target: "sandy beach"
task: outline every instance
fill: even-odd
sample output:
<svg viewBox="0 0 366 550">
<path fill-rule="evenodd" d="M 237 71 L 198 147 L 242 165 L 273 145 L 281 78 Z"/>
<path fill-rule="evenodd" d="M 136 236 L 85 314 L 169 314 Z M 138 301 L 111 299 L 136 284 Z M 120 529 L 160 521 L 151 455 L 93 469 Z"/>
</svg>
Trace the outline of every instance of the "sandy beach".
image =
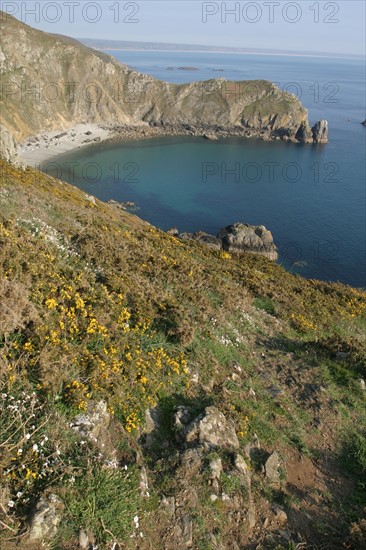
<svg viewBox="0 0 366 550">
<path fill-rule="evenodd" d="M 27 139 L 18 146 L 18 153 L 20 160 L 24 162 L 30 166 L 35 167 L 59 155 L 69 152 L 73 150 L 110 139 L 114 134 L 113 129 L 96 124 L 80 124 L 67 130 L 62 130 L 45 133 Z"/>
</svg>

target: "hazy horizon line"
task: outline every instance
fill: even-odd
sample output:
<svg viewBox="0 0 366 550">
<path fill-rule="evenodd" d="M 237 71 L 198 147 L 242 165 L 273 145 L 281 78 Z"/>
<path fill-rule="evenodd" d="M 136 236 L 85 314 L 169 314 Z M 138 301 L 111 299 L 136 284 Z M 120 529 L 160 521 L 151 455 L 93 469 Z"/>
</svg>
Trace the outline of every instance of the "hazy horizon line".
<svg viewBox="0 0 366 550">
<path fill-rule="evenodd" d="M 232 53 L 281 55 L 302 56 L 323 57 L 366 58 L 366 54 L 330 52 L 315 50 L 293 50 L 270 48 L 256 48 L 232 46 L 207 45 L 187 43 L 178 43 L 154 41 L 144 41 L 122 40 L 85 37 L 78 37 L 79 42 L 87 41 L 91 43 L 109 43 L 109 47 L 105 45 L 101 50 L 132 51 L 175 51 L 201 53 Z M 120 47 L 113 48 L 111 44 L 119 45 Z M 125 48 L 120 46 L 125 44 Z M 132 47 L 126 47 L 127 44 Z"/>
</svg>

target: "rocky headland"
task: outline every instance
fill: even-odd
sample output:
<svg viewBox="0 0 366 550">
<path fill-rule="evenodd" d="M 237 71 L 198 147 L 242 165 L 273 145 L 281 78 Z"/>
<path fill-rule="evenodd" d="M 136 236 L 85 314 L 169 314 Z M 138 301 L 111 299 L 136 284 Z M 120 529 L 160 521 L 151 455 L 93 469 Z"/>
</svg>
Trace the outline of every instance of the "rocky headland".
<svg viewBox="0 0 366 550">
<path fill-rule="evenodd" d="M 5 159 L 12 155 L 14 141 L 21 144 L 21 153 L 28 162 L 32 146 L 32 137 L 40 159 L 42 149 L 44 159 L 61 152 L 58 143 L 66 150 L 89 144 L 98 139 L 133 139 L 138 136 L 173 135 L 194 135 L 218 138 L 231 136 L 254 137 L 266 140 L 280 140 L 302 143 L 327 142 L 327 129 L 321 122 L 311 129 L 307 111 L 295 95 L 282 91 L 274 84 L 264 80 L 232 82 L 222 78 L 179 85 L 164 82 L 133 70 L 117 61 L 112 57 L 84 46 L 73 39 L 36 30 L 3 13 L 1 22 L 2 40 L 0 50 L 0 65 L 1 83 L 0 98 L 2 106 L 0 122 L 10 135 L 1 139 L 1 154 Z M 97 125 L 98 131 L 87 140 L 74 134 L 79 125 Z M 68 131 L 61 139 L 56 136 Z"/>
</svg>

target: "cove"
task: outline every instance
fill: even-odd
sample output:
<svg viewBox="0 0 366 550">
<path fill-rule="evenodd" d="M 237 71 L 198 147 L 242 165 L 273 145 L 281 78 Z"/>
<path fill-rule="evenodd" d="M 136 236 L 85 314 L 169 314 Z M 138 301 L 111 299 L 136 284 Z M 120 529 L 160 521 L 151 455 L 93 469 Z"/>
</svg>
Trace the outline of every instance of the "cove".
<svg viewBox="0 0 366 550">
<path fill-rule="evenodd" d="M 350 151 L 343 154 L 342 164 L 337 163 L 333 144 L 314 146 L 235 138 L 219 141 L 211 141 L 200 138 L 174 136 L 127 142 L 102 143 L 68 153 L 42 165 L 44 171 L 72 184 L 102 200 L 131 201 L 137 204 L 137 215 L 164 230 L 177 226 L 180 232 L 202 230 L 215 235 L 221 228 L 236 221 L 265 225 L 272 233 L 279 250 L 279 262 L 289 270 L 309 278 L 342 282 L 358 287 L 365 286 L 365 270 L 364 185 L 360 183 L 359 172 Z"/>
</svg>

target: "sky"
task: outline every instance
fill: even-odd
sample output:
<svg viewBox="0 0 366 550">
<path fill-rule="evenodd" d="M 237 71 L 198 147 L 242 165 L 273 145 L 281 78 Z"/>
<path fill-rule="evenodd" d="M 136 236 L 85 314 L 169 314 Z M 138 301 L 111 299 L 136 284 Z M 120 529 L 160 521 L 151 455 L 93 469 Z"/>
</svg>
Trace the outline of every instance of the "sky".
<svg viewBox="0 0 366 550">
<path fill-rule="evenodd" d="M 117 40 L 140 41 L 236 47 L 365 55 L 366 42 L 365 31 L 365 0 L 339 0 L 334 2 L 327 0 L 299 0 L 294 2 L 283 0 L 232 1 L 172 0 L 100 0 L 96 1 L 82 0 L 4 1 L 0 2 L 1 9 L 28 24 L 44 31 L 63 34 L 77 38 L 93 38 Z"/>
</svg>

